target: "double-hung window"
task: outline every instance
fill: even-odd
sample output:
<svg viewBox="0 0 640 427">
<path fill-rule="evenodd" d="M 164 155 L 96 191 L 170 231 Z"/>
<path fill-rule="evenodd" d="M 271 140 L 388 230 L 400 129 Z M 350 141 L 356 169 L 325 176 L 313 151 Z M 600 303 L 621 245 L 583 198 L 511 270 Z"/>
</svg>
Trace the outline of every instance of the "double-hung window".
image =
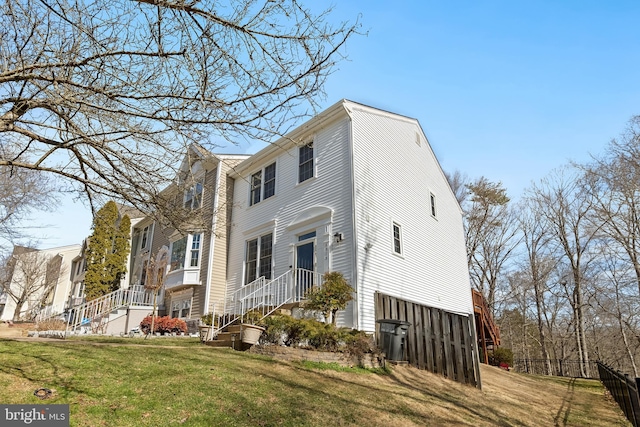
<svg viewBox="0 0 640 427">
<path fill-rule="evenodd" d="M 148 240 L 149 234 L 149 226 L 144 227 L 144 228 L 142 232 L 141 239 L 141 249 L 146 249 L 147 247 Z"/>
<path fill-rule="evenodd" d="M 313 177 L 314 175 L 314 157 L 313 142 L 310 143 L 299 148 L 299 177 L 298 182 L 301 183 Z"/>
<path fill-rule="evenodd" d="M 170 270 L 172 271 L 187 268 L 195 268 L 199 267 L 201 251 L 201 233 L 196 233 L 194 234 L 190 234 L 176 241 L 172 242 L 171 247 Z"/>
<path fill-rule="evenodd" d="M 275 194 L 276 168 L 276 163 L 272 163 L 261 170 L 251 175 L 250 186 L 250 206 L 260 202 L 262 200 L 266 200 Z"/>
<path fill-rule="evenodd" d="M 184 208 L 192 210 L 200 208 L 202 203 L 203 185 L 201 182 L 197 182 L 185 190 L 184 199 Z"/>
<path fill-rule="evenodd" d="M 245 279 L 244 283 L 248 284 L 260 277 L 265 277 L 265 279 L 272 279 L 272 257 L 273 235 L 274 234 L 270 233 L 251 240 L 247 241 L 246 246 L 245 271 Z"/>
</svg>

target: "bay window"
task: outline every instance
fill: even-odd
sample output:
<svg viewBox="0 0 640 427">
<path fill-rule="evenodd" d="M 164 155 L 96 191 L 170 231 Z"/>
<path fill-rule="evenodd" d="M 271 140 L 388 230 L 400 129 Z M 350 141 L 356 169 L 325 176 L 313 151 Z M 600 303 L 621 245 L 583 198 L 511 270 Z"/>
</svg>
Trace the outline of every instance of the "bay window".
<svg viewBox="0 0 640 427">
<path fill-rule="evenodd" d="M 188 268 L 195 268 L 199 267 L 201 251 L 201 233 L 197 233 L 188 235 L 171 243 L 170 271 Z"/>
</svg>

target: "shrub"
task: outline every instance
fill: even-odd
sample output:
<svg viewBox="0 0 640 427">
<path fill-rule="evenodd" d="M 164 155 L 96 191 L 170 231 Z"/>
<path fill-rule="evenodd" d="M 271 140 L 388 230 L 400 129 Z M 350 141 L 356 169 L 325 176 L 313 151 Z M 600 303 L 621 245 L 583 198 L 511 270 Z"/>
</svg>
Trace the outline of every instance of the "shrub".
<svg viewBox="0 0 640 427">
<path fill-rule="evenodd" d="M 489 360 L 489 364 L 495 366 L 499 366 L 503 363 L 512 366 L 513 364 L 513 353 L 511 349 L 504 347 L 498 347 L 493 350 L 488 356 Z"/>
<path fill-rule="evenodd" d="M 202 324 L 211 326 L 212 324 L 213 318 L 213 314 L 211 313 L 210 313 L 203 315 L 200 319 L 202 323 Z"/>
<path fill-rule="evenodd" d="M 251 310 L 244 314 L 242 318 L 242 322 L 244 323 L 251 324 L 258 324 L 260 320 L 261 320 L 263 316 L 261 312 L 257 310 Z"/>
<path fill-rule="evenodd" d="M 325 351 L 338 351 L 343 337 L 342 331 L 337 329 L 333 324 L 328 324 L 320 322 L 314 319 L 306 319 L 305 324 L 305 333 L 308 345 L 315 349 Z"/>
<path fill-rule="evenodd" d="M 35 324 L 35 329 L 39 331 L 56 330 L 65 330 L 67 325 L 63 320 L 55 319 L 48 319 L 39 322 Z"/>
<path fill-rule="evenodd" d="M 335 325 L 337 320 L 336 315 L 337 311 L 345 309 L 349 301 L 353 299 L 353 290 L 341 272 L 326 272 L 323 276 L 323 284 L 319 287 L 310 289 L 306 295 L 307 302 L 305 304 L 306 309 L 319 311 L 323 315 L 327 324 L 330 318 L 333 325 Z"/>
<path fill-rule="evenodd" d="M 261 336 L 260 340 L 261 344 L 271 344 L 280 345 L 284 344 L 287 334 L 288 326 L 290 316 L 275 314 L 266 318 L 261 322 L 261 326 L 265 326 L 265 330 Z"/>
<path fill-rule="evenodd" d="M 169 333 L 179 333 L 187 331 L 187 326 L 184 320 L 177 318 L 172 318 L 168 316 L 159 317 L 155 316 L 153 331 L 151 331 L 152 316 L 148 315 L 142 321 L 139 326 L 144 334 L 159 332 L 164 334 Z"/>
<path fill-rule="evenodd" d="M 346 335 L 345 340 L 345 351 L 352 356 L 357 358 L 361 362 L 365 354 L 372 353 L 376 353 L 379 351 L 376 346 L 372 335 L 370 335 L 363 331 L 353 330 L 349 330 Z"/>
<path fill-rule="evenodd" d="M 364 354 L 374 352 L 375 348 L 372 337 L 363 332 L 346 328 L 337 328 L 333 324 L 320 322 L 315 319 L 298 319 L 284 315 L 272 315 L 263 320 L 262 325 L 266 328 L 261 338 L 261 344 L 285 345 L 291 347 L 304 346 L 312 349 L 324 351 L 343 351 L 361 360 Z"/>
</svg>

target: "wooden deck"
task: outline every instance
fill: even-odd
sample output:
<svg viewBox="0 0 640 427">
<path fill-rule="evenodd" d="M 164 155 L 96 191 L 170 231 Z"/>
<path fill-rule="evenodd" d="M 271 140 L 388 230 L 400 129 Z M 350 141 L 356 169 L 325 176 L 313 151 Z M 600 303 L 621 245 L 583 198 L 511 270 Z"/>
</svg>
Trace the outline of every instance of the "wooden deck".
<svg viewBox="0 0 640 427">
<path fill-rule="evenodd" d="M 479 346 L 482 351 L 481 358 L 481 362 L 488 364 L 488 349 L 492 349 L 500 345 L 500 331 L 494 320 L 487 303 L 482 294 L 478 291 L 472 289 L 474 310 L 475 316 L 476 330 L 479 342 Z"/>
</svg>

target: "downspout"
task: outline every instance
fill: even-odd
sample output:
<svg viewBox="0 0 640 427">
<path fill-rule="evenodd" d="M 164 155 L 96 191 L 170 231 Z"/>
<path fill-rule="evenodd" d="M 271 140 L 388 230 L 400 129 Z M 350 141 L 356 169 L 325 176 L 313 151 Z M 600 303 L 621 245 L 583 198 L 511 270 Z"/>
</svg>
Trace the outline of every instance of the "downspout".
<svg viewBox="0 0 640 427">
<path fill-rule="evenodd" d="M 358 279 L 358 271 L 359 267 L 358 258 L 358 234 L 356 226 L 356 211 L 355 188 L 355 176 L 353 130 L 353 118 L 350 110 L 343 103 L 343 106 L 349 117 L 348 131 L 350 174 L 351 196 L 351 203 L 352 215 L 351 215 L 353 235 L 352 248 L 352 273 L 353 287 L 356 294 L 353 300 L 353 317 L 354 321 L 353 328 L 359 331 L 360 318 L 359 301 L 360 295 L 365 294 L 361 291 Z"/>
<path fill-rule="evenodd" d="M 220 184 L 222 172 L 222 164 L 221 159 L 218 159 L 218 164 L 216 174 L 216 182 L 214 190 L 213 214 L 210 237 L 208 262 L 207 267 L 208 269 L 207 274 L 205 294 L 205 309 L 202 314 L 203 315 L 208 313 L 210 309 L 210 302 L 211 288 L 214 254 L 215 232 L 217 224 L 219 201 Z"/>
</svg>

